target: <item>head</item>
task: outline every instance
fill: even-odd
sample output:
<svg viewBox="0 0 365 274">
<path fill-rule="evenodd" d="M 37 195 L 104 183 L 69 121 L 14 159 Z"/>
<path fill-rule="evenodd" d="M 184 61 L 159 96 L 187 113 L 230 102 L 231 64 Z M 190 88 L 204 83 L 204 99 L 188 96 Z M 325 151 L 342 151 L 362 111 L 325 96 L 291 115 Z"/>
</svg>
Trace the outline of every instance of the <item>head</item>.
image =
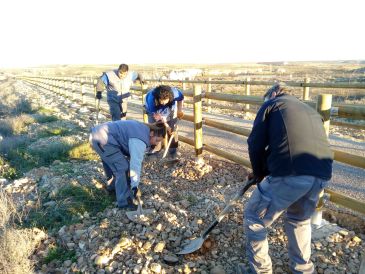
<svg viewBox="0 0 365 274">
<path fill-rule="evenodd" d="M 124 64 L 121 64 L 118 69 L 118 77 L 122 79 L 126 77 L 127 74 L 129 69 L 128 65 Z"/>
<path fill-rule="evenodd" d="M 155 99 L 156 101 L 156 105 L 160 105 L 164 106 L 172 102 L 173 102 L 174 96 L 173 92 L 170 86 L 165 85 L 161 85 L 156 88 L 156 95 Z"/>
<path fill-rule="evenodd" d="M 165 124 L 159 123 L 157 124 L 148 124 L 148 125 L 150 128 L 150 143 L 151 145 L 155 145 L 160 142 L 161 142 L 164 137 L 166 133 L 166 129 L 164 125 Z"/>
<path fill-rule="evenodd" d="M 288 90 L 285 83 L 277 83 L 267 90 L 267 91 L 264 95 L 264 100 L 265 102 L 278 96 L 288 92 Z"/>
</svg>

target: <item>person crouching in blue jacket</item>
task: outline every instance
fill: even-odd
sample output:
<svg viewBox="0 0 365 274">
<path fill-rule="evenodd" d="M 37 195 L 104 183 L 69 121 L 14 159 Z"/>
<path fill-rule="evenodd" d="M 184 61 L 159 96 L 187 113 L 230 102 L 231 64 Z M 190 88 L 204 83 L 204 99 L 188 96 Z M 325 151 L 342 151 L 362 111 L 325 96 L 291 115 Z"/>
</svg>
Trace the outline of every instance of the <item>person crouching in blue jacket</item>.
<svg viewBox="0 0 365 274">
<path fill-rule="evenodd" d="M 141 174 L 142 163 L 146 149 L 162 140 L 164 132 L 157 136 L 155 129 L 151 129 L 146 124 L 132 120 L 125 121 L 120 120 L 102 124 L 92 128 L 90 136 L 90 142 L 94 150 L 101 158 L 105 174 L 108 181 L 107 189 L 110 193 L 115 191 L 117 202 L 119 208 L 125 208 L 136 209 L 137 207 L 133 202 L 138 190 Z"/>
<path fill-rule="evenodd" d="M 164 124 L 167 130 L 168 138 L 171 138 L 172 133 L 175 129 L 175 125 L 178 119 L 182 119 L 184 115 L 183 110 L 183 106 L 184 96 L 181 90 L 175 87 L 171 87 L 166 85 L 161 85 L 148 91 L 146 95 L 144 107 L 148 116 L 148 122 L 151 123 L 160 122 Z M 174 159 L 177 157 L 177 150 L 178 146 L 177 133 L 170 146 L 169 151 L 170 157 Z M 161 150 L 161 143 L 151 149 L 150 153 L 156 153 Z"/>
<path fill-rule="evenodd" d="M 257 113 L 250 136 L 247 140 L 250 160 L 252 165 L 253 173 L 249 175 L 249 179 L 255 178 L 259 182 L 244 210 L 244 225 L 246 237 L 246 251 L 250 267 L 245 269 L 243 265 L 238 265 L 237 273 L 272 273 L 272 264 L 268 251 L 267 228 L 284 212 L 284 226 L 288 241 L 289 267 L 292 273 L 314 273 L 314 266 L 310 259 L 311 253 L 311 217 L 315 210 L 319 194 L 331 179 L 333 156 L 320 115 L 312 108 L 295 97 L 288 94 L 290 91 L 282 84 L 276 84 L 268 90 L 264 97 L 265 101 Z"/>
</svg>

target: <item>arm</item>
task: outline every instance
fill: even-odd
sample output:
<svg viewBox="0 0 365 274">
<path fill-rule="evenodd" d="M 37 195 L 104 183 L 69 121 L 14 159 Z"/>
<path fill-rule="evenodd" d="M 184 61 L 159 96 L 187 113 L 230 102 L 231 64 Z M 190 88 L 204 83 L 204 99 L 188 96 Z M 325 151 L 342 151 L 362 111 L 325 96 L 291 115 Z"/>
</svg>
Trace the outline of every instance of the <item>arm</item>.
<svg viewBox="0 0 365 274">
<path fill-rule="evenodd" d="M 137 138 L 133 138 L 129 139 L 128 144 L 130 155 L 130 170 L 131 188 L 138 187 L 140 180 L 141 171 L 143 158 L 144 158 L 144 154 L 146 149 L 146 145 L 144 142 Z"/>
<path fill-rule="evenodd" d="M 138 75 L 136 79 L 137 80 L 139 81 L 142 86 L 144 84 L 144 80 L 142 75 L 140 74 L 142 73 L 137 73 Z"/>
<path fill-rule="evenodd" d="M 266 162 L 267 153 L 265 152 L 268 145 L 268 126 L 267 121 L 268 105 L 264 104 L 259 110 L 255 119 L 253 127 L 250 135 L 247 141 L 248 145 L 249 155 L 252 167 L 253 174 L 258 177 L 263 177 L 267 175 Z"/>
<path fill-rule="evenodd" d="M 102 93 L 106 88 L 109 82 L 107 77 L 105 73 L 103 73 L 101 77 L 97 80 L 96 89 L 96 97 L 97 99 L 101 99 L 102 97 Z"/>
</svg>

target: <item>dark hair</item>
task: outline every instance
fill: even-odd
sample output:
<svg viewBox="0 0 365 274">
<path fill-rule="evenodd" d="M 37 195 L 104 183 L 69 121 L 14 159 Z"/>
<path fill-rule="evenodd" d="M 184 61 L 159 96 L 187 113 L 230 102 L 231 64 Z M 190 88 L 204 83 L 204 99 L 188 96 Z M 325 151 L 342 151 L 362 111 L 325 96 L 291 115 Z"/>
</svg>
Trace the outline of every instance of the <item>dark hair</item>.
<svg viewBox="0 0 365 274">
<path fill-rule="evenodd" d="M 118 70 L 119 71 L 123 72 L 127 72 L 129 69 L 128 65 L 124 64 L 120 64 Z"/>
<path fill-rule="evenodd" d="M 153 131 L 154 132 L 154 136 L 160 137 L 164 137 L 166 133 L 166 128 L 164 124 L 162 123 L 157 123 L 152 127 L 150 127 L 150 131 Z"/>
<path fill-rule="evenodd" d="M 171 103 L 172 103 L 174 99 L 174 95 L 172 90 L 170 86 L 165 85 L 161 85 L 157 87 L 156 86 L 155 95 L 155 99 L 157 100 L 156 104 L 157 102 L 159 105 L 159 100 L 163 100 L 168 99 L 170 104 Z"/>
</svg>

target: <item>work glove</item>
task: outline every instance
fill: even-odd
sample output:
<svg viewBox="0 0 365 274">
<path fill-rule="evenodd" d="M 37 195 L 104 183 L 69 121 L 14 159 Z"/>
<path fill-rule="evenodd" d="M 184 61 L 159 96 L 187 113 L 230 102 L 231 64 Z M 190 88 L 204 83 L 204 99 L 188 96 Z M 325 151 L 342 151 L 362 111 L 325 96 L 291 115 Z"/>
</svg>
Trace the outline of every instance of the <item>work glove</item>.
<svg viewBox="0 0 365 274">
<path fill-rule="evenodd" d="M 101 91 L 97 91 L 96 94 L 96 99 L 100 100 L 101 98 L 102 100 L 102 92 Z"/>
<path fill-rule="evenodd" d="M 178 119 L 182 119 L 184 116 L 184 112 L 182 111 L 178 111 L 177 113 L 177 117 Z"/>
<path fill-rule="evenodd" d="M 253 179 L 255 184 L 257 184 L 261 182 L 264 178 L 266 176 L 259 176 L 252 174 L 254 173 L 249 173 L 247 177 L 249 179 L 247 180 L 252 180 Z"/>
</svg>

